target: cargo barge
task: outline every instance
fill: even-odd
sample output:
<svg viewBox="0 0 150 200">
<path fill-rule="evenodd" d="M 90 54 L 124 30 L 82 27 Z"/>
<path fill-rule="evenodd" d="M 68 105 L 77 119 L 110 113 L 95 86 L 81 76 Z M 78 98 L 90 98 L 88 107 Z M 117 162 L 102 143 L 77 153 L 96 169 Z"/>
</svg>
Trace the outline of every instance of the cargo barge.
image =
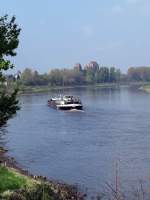
<svg viewBox="0 0 150 200">
<path fill-rule="evenodd" d="M 52 98 L 48 100 L 48 106 L 53 107 L 51 108 L 55 108 L 59 110 L 83 110 L 83 106 L 81 100 L 78 98 L 73 96 L 65 95 L 66 96 L 61 96 L 57 98 Z"/>
</svg>

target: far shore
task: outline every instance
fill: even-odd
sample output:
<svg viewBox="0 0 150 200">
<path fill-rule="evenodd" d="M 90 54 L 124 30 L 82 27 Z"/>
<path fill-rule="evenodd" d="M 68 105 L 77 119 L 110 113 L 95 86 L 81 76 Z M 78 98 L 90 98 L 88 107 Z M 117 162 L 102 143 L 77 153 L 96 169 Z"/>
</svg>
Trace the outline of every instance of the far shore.
<svg viewBox="0 0 150 200">
<path fill-rule="evenodd" d="M 20 94 L 29 93 L 34 93 L 47 92 L 55 90 L 71 89 L 78 88 L 91 88 L 95 87 L 104 88 L 108 88 L 117 87 L 121 85 L 122 84 L 116 83 L 103 83 L 103 84 L 87 85 L 80 85 L 64 86 L 26 86 L 20 87 L 20 92 L 19 92 Z"/>
<path fill-rule="evenodd" d="M 38 93 L 42 93 L 49 92 L 55 90 L 64 90 L 68 89 L 83 88 L 102 88 L 100 89 L 111 88 L 128 87 L 130 87 L 142 90 L 148 92 L 150 92 L 150 83 L 148 82 L 123 82 L 121 83 L 103 83 L 88 85 L 81 85 L 63 86 L 35 86 L 23 86 L 19 87 L 19 94 L 27 94 Z"/>
</svg>

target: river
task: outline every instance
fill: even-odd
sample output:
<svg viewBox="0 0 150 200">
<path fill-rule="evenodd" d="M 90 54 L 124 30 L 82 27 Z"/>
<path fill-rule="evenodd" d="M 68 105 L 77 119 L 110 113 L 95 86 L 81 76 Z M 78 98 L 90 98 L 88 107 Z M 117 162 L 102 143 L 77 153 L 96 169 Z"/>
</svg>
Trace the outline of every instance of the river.
<svg viewBox="0 0 150 200">
<path fill-rule="evenodd" d="M 21 109 L 15 117 L 9 121 L 8 125 L 5 129 L 5 133 L 2 137 L 4 143 L 9 150 L 9 155 L 14 157 L 21 166 L 33 173 L 43 175 L 55 180 L 60 180 L 72 184 L 78 184 L 82 187 L 87 188 L 92 191 L 100 191 L 106 183 L 114 183 L 116 171 L 116 163 L 117 163 L 120 182 L 125 183 L 134 182 L 140 179 L 146 180 L 150 178 L 150 95 L 141 91 L 133 90 L 126 87 L 112 89 L 85 88 L 75 89 L 67 89 L 63 93 L 79 96 L 83 102 L 84 108 L 84 112 L 78 112 L 58 111 L 47 106 L 47 100 L 51 97 L 59 94 L 61 91 L 55 91 L 47 93 L 23 95 L 20 98 Z"/>
</svg>

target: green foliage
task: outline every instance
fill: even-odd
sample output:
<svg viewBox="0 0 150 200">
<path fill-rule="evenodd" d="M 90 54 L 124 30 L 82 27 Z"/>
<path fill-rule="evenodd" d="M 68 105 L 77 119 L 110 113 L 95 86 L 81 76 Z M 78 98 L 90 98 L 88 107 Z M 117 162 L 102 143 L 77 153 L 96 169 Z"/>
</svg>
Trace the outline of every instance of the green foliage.
<svg viewBox="0 0 150 200">
<path fill-rule="evenodd" d="M 7 60 L 7 57 L 10 56 L 16 56 L 16 52 L 15 51 L 18 46 L 19 42 L 19 39 L 18 39 L 20 32 L 20 28 L 18 28 L 18 26 L 15 22 L 15 17 L 13 16 L 9 21 L 8 16 L 9 15 L 4 15 L 6 16 L 0 17 L 0 126 L 4 125 L 7 121 L 10 118 L 14 115 L 19 108 L 17 104 L 18 104 L 18 101 L 16 100 L 17 90 L 8 91 L 8 88 L 6 87 L 5 86 L 6 81 L 4 76 L 3 76 L 2 72 L 14 67 L 13 64 L 11 64 L 10 60 Z"/>
<path fill-rule="evenodd" d="M 18 35 L 19 37 L 20 29 L 15 22 L 15 17 L 13 16 L 9 22 L 8 17 L 8 15 L 3 16 L 5 17 L 0 17 L 0 70 L 6 70 L 13 67 L 13 66 L 9 60 L 4 59 L 4 56 L 16 56 L 16 54 L 15 50 L 18 46 L 19 42 Z"/>
<path fill-rule="evenodd" d="M 60 196 L 54 194 L 54 192 L 52 192 L 50 188 L 48 188 L 43 184 L 44 185 L 39 184 L 41 185 L 36 185 L 36 187 L 32 188 L 28 189 L 30 188 L 20 189 L 19 190 L 9 193 L 8 195 L 4 195 L 0 195 L 0 199 L 1 197 L 2 196 L 2 199 L 5 200 L 63 200 L 63 199 L 59 197 Z"/>
<path fill-rule="evenodd" d="M 1 91 L 0 94 L 0 126 L 1 126 L 6 123 L 6 121 L 10 118 L 15 114 L 16 114 L 16 111 L 19 110 L 18 101 L 16 98 L 17 92 L 18 90 L 17 89 L 10 95 L 5 92 L 6 91 Z"/>
<path fill-rule="evenodd" d="M 23 199 L 30 200 L 57 200 L 55 199 L 60 200 L 60 197 L 53 192 L 48 184 L 44 183 L 43 183 L 39 185 L 35 185 L 37 186 L 33 188 L 27 188 L 23 190 L 20 191 L 20 193 L 23 198 Z"/>
<path fill-rule="evenodd" d="M 40 86 L 45 85 L 48 83 L 48 78 L 47 74 L 40 75 L 38 72 L 29 68 L 26 68 L 21 75 L 21 80 L 18 81 L 19 84 L 21 84 L 21 83 L 26 86 L 38 86 L 36 85 Z"/>
<path fill-rule="evenodd" d="M 134 81 L 150 81 L 150 67 L 130 67 L 128 70 L 128 79 Z"/>
<path fill-rule="evenodd" d="M 18 47 L 19 41 L 18 37 L 20 33 L 20 29 L 21 30 L 15 22 L 15 16 L 13 16 L 9 21 L 8 19 L 8 15 L 4 15 L 6 16 L 0 17 L 0 71 L 2 70 L 6 70 L 13 67 L 13 66 L 9 60 L 6 60 L 6 57 L 9 56 L 16 56 L 15 48 L 16 49 Z"/>
<path fill-rule="evenodd" d="M 86 73 L 85 78 L 85 82 L 89 84 L 94 83 L 94 78 L 95 72 L 91 69 L 87 69 L 85 75 Z"/>
<path fill-rule="evenodd" d="M 59 194 L 54 193 L 51 188 L 49 184 L 47 183 L 36 181 L 26 176 L 22 175 L 15 171 L 10 169 L 3 166 L 0 166 L 0 199 L 13 200 L 57 200 L 55 199 L 59 200 L 60 199 Z"/>
<path fill-rule="evenodd" d="M 93 67 L 82 70 L 72 69 L 55 69 L 51 70 L 48 74 L 40 74 L 36 71 L 27 68 L 22 72 L 21 79 L 19 82 L 26 86 L 41 86 L 43 85 L 48 86 L 46 85 L 55 86 L 71 86 L 76 85 L 91 84 L 111 82 L 116 82 L 120 81 L 121 74 L 120 70 L 113 67 L 109 69 L 108 67 L 103 67 L 91 68 Z"/>
<path fill-rule="evenodd" d="M 121 75 L 121 70 L 120 69 L 116 69 L 115 75 L 116 77 L 116 81 L 119 82 L 122 80 L 123 80 L 122 73 Z"/>
<path fill-rule="evenodd" d="M 66 77 L 65 73 L 62 73 L 62 71 L 58 69 L 54 69 L 56 70 L 51 70 L 50 74 L 48 75 L 49 79 L 50 81 L 51 79 L 50 84 L 53 85 L 62 85 L 65 81 Z"/>
<path fill-rule="evenodd" d="M 7 190 L 13 190 L 18 189 L 24 186 L 25 186 L 26 182 L 26 179 L 22 177 L 17 176 L 16 174 L 10 171 L 5 167 L 0 166 L 0 193 L 1 193 Z"/>
<path fill-rule="evenodd" d="M 110 82 L 115 82 L 116 80 L 116 71 L 114 67 L 112 67 L 110 68 L 109 79 Z"/>
<path fill-rule="evenodd" d="M 103 82 L 109 82 L 109 68 L 105 67 L 101 67 L 99 73 L 99 82 L 105 83 Z"/>
</svg>

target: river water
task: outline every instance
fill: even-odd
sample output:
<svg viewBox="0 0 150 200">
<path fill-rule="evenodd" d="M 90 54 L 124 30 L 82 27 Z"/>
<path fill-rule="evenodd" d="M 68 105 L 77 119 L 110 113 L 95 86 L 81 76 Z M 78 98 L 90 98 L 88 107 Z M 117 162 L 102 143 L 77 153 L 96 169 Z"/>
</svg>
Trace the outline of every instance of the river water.
<svg viewBox="0 0 150 200">
<path fill-rule="evenodd" d="M 15 117 L 9 121 L 8 125 L 5 129 L 5 133 L 2 137 L 6 147 L 9 149 L 9 155 L 14 157 L 22 167 L 28 170 L 32 173 L 46 176 L 52 179 L 59 180 L 73 184 L 78 184 L 82 187 L 87 188 L 92 191 L 99 191 L 107 182 L 114 183 L 116 171 L 116 162 L 118 167 L 119 179 L 122 184 L 136 181 L 139 179 L 148 180 L 150 177 L 150 94 L 124 87 L 120 88 L 112 89 L 85 88 L 83 89 L 69 89 L 64 91 L 65 94 L 72 94 L 80 97 L 84 106 L 84 112 L 78 112 L 58 111 L 47 106 L 47 100 L 51 97 L 59 94 L 61 91 L 54 91 L 49 93 L 22 95 L 20 98 L 21 109 Z"/>
</svg>

